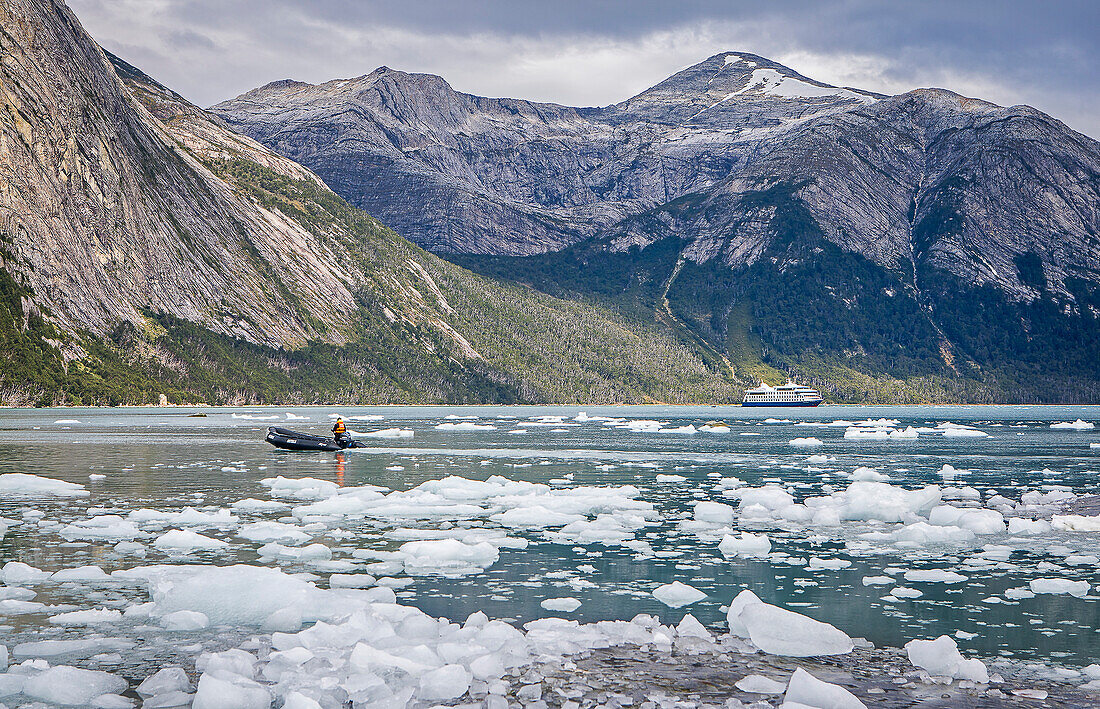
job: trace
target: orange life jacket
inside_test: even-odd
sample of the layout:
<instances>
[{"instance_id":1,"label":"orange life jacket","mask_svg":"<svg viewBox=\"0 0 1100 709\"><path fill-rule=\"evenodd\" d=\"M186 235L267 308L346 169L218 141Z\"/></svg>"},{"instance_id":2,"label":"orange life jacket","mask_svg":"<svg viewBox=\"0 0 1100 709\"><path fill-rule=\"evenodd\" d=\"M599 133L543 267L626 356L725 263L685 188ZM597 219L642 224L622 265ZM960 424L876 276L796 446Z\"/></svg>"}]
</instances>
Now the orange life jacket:
<instances>
[{"instance_id":1,"label":"orange life jacket","mask_svg":"<svg viewBox=\"0 0 1100 709\"><path fill-rule=\"evenodd\" d=\"M338 419L334 425L332 430L334 434L341 434L346 432L346 427L342 419Z\"/></svg>"}]
</instances>

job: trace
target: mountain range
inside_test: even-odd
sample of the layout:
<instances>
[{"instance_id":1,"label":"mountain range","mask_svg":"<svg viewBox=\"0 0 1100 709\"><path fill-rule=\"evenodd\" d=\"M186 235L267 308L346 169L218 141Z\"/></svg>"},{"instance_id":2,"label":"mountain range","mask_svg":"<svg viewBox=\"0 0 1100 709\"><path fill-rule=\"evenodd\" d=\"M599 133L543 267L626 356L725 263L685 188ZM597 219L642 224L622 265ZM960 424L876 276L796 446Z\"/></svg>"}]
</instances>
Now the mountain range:
<instances>
[{"instance_id":1,"label":"mountain range","mask_svg":"<svg viewBox=\"0 0 1100 709\"><path fill-rule=\"evenodd\" d=\"M590 297L679 326L726 360L735 379L773 378L792 371L843 398L931 398L1039 401L1100 401L1100 144L1028 106L1003 107L940 89L921 89L895 96L826 85L754 54L726 52L707 59L616 105L585 109L455 92L442 78L381 68L361 77L312 85L286 79L211 107L229 126L312 169L348 201L376 215L411 240L473 270L522 282L561 297Z\"/></svg>"},{"instance_id":2,"label":"mountain range","mask_svg":"<svg viewBox=\"0 0 1100 709\"><path fill-rule=\"evenodd\" d=\"M795 375L838 401L1100 402L1100 144L1026 105L1006 108L935 88L893 96L824 84L762 57L742 52L717 54L616 105L582 108L461 94L439 77L380 68L366 75L314 85L283 79L204 110L95 44L61 0L0 0L0 402L20 404L203 401L215 403L400 402L731 402L745 386Z\"/></svg>"}]
</instances>

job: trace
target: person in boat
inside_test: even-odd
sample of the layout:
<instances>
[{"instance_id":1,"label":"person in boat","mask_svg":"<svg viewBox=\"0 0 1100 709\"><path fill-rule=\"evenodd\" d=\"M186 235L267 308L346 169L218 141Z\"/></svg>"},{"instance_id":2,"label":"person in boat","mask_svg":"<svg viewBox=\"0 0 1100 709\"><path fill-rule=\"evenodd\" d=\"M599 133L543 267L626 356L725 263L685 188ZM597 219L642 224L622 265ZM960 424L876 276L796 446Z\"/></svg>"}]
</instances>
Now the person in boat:
<instances>
[{"instance_id":1,"label":"person in boat","mask_svg":"<svg viewBox=\"0 0 1100 709\"><path fill-rule=\"evenodd\" d=\"M352 438L347 432L346 426L342 418L338 417L332 429L333 435L335 442L343 448L347 447L352 443Z\"/></svg>"}]
</instances>

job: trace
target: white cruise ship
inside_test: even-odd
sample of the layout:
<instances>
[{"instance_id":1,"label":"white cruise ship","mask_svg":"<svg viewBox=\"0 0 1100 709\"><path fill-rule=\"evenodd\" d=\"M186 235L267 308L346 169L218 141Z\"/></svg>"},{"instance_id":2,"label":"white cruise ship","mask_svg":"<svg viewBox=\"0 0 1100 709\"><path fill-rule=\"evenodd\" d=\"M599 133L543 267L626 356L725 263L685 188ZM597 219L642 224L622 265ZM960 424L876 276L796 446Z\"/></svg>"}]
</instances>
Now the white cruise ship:
<instances>
[{"instance_id":1,"label":"white cruise ship","mask_svg":"<svg viewBox=\"0 0 1100 709\"><path fill-rule=\"evenodd\" d=\"M784 407L789 406L808 407L820 405L823 400L818 391L808 387L796 384L789 380L786 384L776 387L772 387L764 383L753 389L746 390L742 405L748 407Z\"/></svg>"}]
</instances>

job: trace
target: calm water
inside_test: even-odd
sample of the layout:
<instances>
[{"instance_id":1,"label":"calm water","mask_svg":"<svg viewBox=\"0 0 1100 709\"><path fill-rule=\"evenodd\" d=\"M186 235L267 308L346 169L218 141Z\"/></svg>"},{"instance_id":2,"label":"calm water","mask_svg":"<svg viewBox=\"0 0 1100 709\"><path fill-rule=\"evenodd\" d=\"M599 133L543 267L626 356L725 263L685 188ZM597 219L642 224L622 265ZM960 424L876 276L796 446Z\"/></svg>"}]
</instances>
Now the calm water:
<instances>
[{"instance_id":1,"label":"calm water","mask_svg":"<svg viewBox=\"0 0 1100 709\"><path fill-rule=\"evenodd\" d=\"M1100 464L1100 431L1052 430L1051 421L1100 420L1100 407L824 407L814 410L745 410L735 407L627 407L583 409L590 415L659 420L671 427L721 420L731 427L730 433L648 434L573 419L581 409L561 407L402 407L348 408L0 410L0 473L26 473L85 484L92 495L75 500L0 499L0 516L19 521L31 509L57 524L136 509L223 508L242 498L270 498L260 479L277 476L321 478L349 486L371 484L400 491L448 475L480 480L496 475L560 487L634 484L662 518L636 533L653 551L598 544L570 545L551 542L539 531L508 531L531 542L525 549L502 548L499 560L485 571L456 579L416 576L397 596L433 614L459 619L478 609L493 617L524 621L552 614L539 607L543 599L570 596L583 602L569 617L583 621L631 617L643 611L675 623L688 611L710 627L724 631L723 606L744 587L766 600L813 616L884 646L961 630L977 636L958 642L965 653L1035 659L1076 666L1096 660L1100 643L1099 569L1096 564L1067 565L1067 553L1097 553L1100 533L1051 533L1033 538L985 535L964 546L901 547L860 541L867 525L812 530L748 524L741 528L767 531L779 556L763 560L727 559L718 552L717 539L704 540L681 525L699 499L737 504L715 488L716 476L741 478L749 487L778 481L801 498L846 488L857 466L871 466L904 488L943 483L937 471L946 463L971 472L955 482L1017 501L1025 491L1063 487L1079 494L1096 494ZM256 544L235 537L232 530L199 530L232 543L229 553L168 558L149 545L147 558L116 555L113 541L64 543L55 526L26 523L10 528L0 547L0 565L15 559L49 571L91 564L109 571L154 563L257 563ZM371 439L370 448L337 454L278 452L261 440L268 424L326 433L336 410L347 415L380 414L384 420L349 423L357 432L396 427L414 430L413 439ZM899 419L901 427L967 423L991 435L985 439L922 435L918 440L847 441L843 427L800 426L796 423L879 418ZM228 643L239 631L214 628L180 638L144 628L113 627L109 634L135 637L136 647L119 662L128 666L158 663L176 642L187 652ZM392 550L402 543L385 535L400 523L351 521L339 540L324 532L315 539L364 570L369 562L354 552ZM959 569L969 580L951 585L898 582L925 594L913 600L882 601L892 586L864 586L861 579L901 568ZM121 607L146 600L139 589L70 585L41 589L37 600L83 607ZM83 636L87 631L51 627L41 614L0 616L0 643ZM1088 598L1047 594L1011 602L1002 593L1040 576L1086 580L1095 587ZM708 593L705 600L680 609L669 609L649 595L654 588L677 579ZM987 543L1013 547L1008 563L965 565ZM434 428L449 415L475 416L496 430L458 431ZM849 568L813 571L804 566L808 557L851 560ZM312 571L323 586L327 574L306 564L280 563L287 571ZM789 445L791 438L818 437L824 445L807 450ZM564 415L563 425L532 425L529 416ZM453 520L418 523L417 527L446 528ZM808 455L826 455L829 460L807 464ZM658 475L679 475L683 480L658 480ZM770 416L790 421L764 423Z\"/></svg>"}]
</instances>

